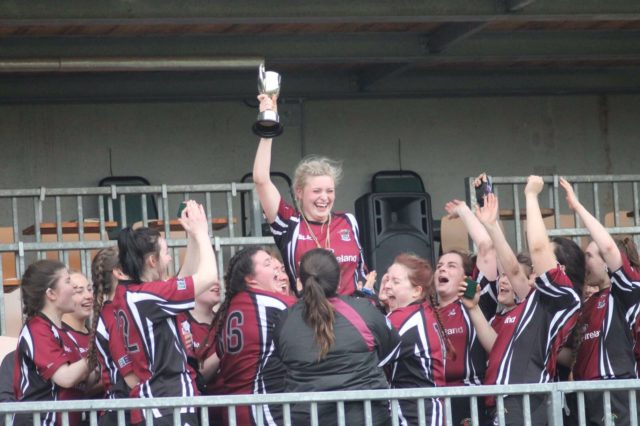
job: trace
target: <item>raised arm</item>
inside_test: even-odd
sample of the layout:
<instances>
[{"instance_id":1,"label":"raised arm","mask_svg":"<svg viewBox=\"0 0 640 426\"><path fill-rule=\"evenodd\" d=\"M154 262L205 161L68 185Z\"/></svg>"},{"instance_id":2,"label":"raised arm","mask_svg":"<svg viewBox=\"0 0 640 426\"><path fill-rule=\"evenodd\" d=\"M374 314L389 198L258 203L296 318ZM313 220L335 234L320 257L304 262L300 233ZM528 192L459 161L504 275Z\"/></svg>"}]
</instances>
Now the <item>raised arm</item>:
<instances>
[{"instance_id":1,"label":"raised arm","mask_svg":"<svg viewBox=\"0 0 640 426\"><path fill-rule=\"evenodd\" d=\"M281 196L278 190L271 180L270 175L272 139L267 139L261 138L259 144L254 161L253 172L253 179L263 211L267 219L268 223L273 223L276 218ZM271 98L263 94L258 96L260 103L260 111L270 110L277 111L277 97Z\"/></svg>"},{"instance_id":2,"label":"raised arm","mask_svg":"<svg viewBox=\"0 0 640 426\"><path fill-rule=\"evenodd\" d=\"M498 222L499 203L496 194L489 194L485 199L483 207L478 207L476 214L478 220L482 223L493 242L497 255L498 261L512 286L514 291L520 300L524 299L530 290L528 278L521 269L517 259L506 239Z\"/></svg>"},{"instance_id":3,"label":"raised arm","mask_svg":"<svg viewBox=\"0 0 640 426\"><path fill-rule=\"evenodd\" d=\"M187 204L181 215L180 222L187 233L189 240L193 240L194 247L200 260L194 266L195 272L191 275L194 282L195 294L198 295L209 289L218 279L218 275L216 259L210 240L208 233L208 220L201 204L193 202Z\"/></svg>"},{"instance_id":4,"label":"raised arm","mask_svg":"<svg viewBox=\"0 0 640 426\"><path fill-rule=\"evenodd\" d=\"M467 231L478 248L478 254L476 263L478 268L489 281L495 281L497 278L497 268L496 253L492 239L480 222L474 215L465 202L455 199L446 203L445 208L449 218L453 219L459 217L465 225Z\"/></svg>"},{"instance_id":5,"label":"raised arm","mask_svg":"<svg viewBox=\"0 0 640 426\"><path fill-rule=\"evenodd\" d=\"M619 250L614 240L604 227L578 200L571 184L563 178L560 178L560 184L565 191L567 203L571 210L575 211L589 231L591 236L610 271L617 271L622 265L622 258Z\"/></svg>"},{"instance_id":6,"label":"raised arm","mask_svg":"<svg viewBox=\"0 0 640 426\"><path fill-rule=\"evenodd\" d=\"M538 200L538 196L544 187L544 183L541 177L532 175L528 177L527 183L524 191L525 195L526 203L527 224L526 226L528 246L533 265L534 271L537 275L541 275L557 266L557 260L551 243L548 237L545 225L542 216Z\"/></svg>"},{"instance_id":7,"label":"raised arm","mask_svg":"<svg viewBox=\"0 0 640 426\"><path fill-rule=\"evenodd\" d=\"M194 275L197 270L197 266L200 261L200 255L197 246L193 238L188 238L187 243L186 250L183 263L178 274L179 277L183 277L190 276ZM190 203L197 204L195 201L189 200L184 202L187 207Z\"/></svg>"},{"instance_id":8,"label":"raised arm","mask_svg":"<svg viewBox=\"0 0 640 426\"><path fill-rule=\"evenodd\" d=\"M461 281L458 294L463 304L467 310L473 326L478 336L479 341L487 353L491 351L497 337L497 332L492 328L479 306L480 294L478 290L473 299L469 299L462 297L467 287L467 282Z\"/></svg>"}]
</instances>

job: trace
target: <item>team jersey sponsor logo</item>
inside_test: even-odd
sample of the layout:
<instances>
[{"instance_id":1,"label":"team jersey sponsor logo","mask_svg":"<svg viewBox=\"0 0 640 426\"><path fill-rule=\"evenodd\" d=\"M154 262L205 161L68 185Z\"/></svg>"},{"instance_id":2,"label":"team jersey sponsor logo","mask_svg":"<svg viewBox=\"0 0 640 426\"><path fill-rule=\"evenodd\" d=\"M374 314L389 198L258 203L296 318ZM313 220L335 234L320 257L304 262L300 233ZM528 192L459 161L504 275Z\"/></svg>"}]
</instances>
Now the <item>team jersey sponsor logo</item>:
<instances>
[{"instance_id":1,"label":"team jersey sponsor logo","mask_svg":"<svg viewBox=\"0 0 640 426\"><path fill-rule=\"evenodd\" d=\"M178 278L176 282L177 288L177 290L185 290L187 287L186 280L183 278Z\"/></svg>"},{"instance_id":2,"label":"team jersey sponsor logo","mask_svg":"<svg viewBox=\"0 0 640 426\"><path fill-rule=\"evenodd\" d=\"M606 301L604 300L600 300L597 305L597 309L603 309L606 305Z\"/></svg>"},{"instance_id":3,"label":"team jersey sponsor logo","mask_svg":"<svg viewBox=\"0 0 640 426\"><path fill-rule=\"evenodd\" d=\"M72 351L72 349L65 345L63 345L64 351L68 353L71 353Z\"/></svg>"},{"instance_id":4,"label":"team jersey sponsor logo","mask_svg":"<svg viewBox=\"0 0 640 426\"><path fill-rule=\"evenodd\" d=\"M596 331L586 332L584 335L584 339L582 340L590 340L598 338L600 335L600 330L594 330Z\"/></svg>"},{"instance_id":5,"label":"team jersey sponsor logo","mask_svg":"<svg viewBox=\"0 0 640 426\"><path fill-rule=\"evenodd\" d=\"M355 255L338 255L337 257L336 255L336 259L339 263L356 262L357 262L357 256Z\"/></svg>"},{"instance_id":6,"label":"team jersey sponsor logo","mask_svg":"<svg viewBox=\"0 0 640 426\"><path fill-rule=\"evenodd\" d=\"M452 308L448 313L447 315L450 317L452 317L456 315L456 311L455 308Z\"/></svg>"},{"instance_id":7,"label":"team jersey sponsor logo","mask_svg":"<svg viewBox=\"0 0 640 426\"><path fill-rule=\"evenodd\" d=\"M128 355L125 355L120 358L117 361L120 368L122 368L129 364L130 362Z\"/></svg>"},{"instance_id":8,"label":"team jersey sponsor logo","mask_svg":"<svg viewBox=\"0 0 640 426\"><path fill-rule=\"evenodd\" d=\"M447 335L462 334L464 333L464 329L461 325L460 327L452 328L448 328L446 329L446 333Z\"/></svg>"},{"instance_id":9,"label":"team jersey sponsor logo","mask_svg":"<svg viewBox=\"0 0 640 426\"><path fill-rule=\"evenodd\" d=\"M507 316L504 321L505 324L512 324L516 323L516 316Z\"/></svg>"},{"instance_id":10,"label":"team jersey sponsor logo","mask_svg":"<svg viewBox=\"0 0 640 426\"><path fill-rule=\"evenodd\" d=\"M298 236L298 240L303 241L313 241L313 237L312 239L311 235L305 235L299 234Z\"/></svg>"},{"instance_id":11,"label":"team jersey sponsor logo","mask_svg":"<svg viewBox=\"0 0 640 426\"><path fill-rule=\"evenodd\" d=\"M350 233L348 229L343 229L345 230L340 230L339 233L341 240L345 242L350 242L351 240L351 238Z\"/></svg>"}]
</instances>

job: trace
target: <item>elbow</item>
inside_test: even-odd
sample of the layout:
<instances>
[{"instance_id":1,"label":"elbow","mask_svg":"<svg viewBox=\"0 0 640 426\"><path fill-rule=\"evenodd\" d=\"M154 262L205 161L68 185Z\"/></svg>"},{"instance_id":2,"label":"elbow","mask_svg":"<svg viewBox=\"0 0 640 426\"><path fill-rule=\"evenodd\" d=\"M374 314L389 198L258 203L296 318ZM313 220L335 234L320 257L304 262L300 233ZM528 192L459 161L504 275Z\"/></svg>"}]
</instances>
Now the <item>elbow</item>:
<instances>
[{"instance_id":1,"label":"elbow","mask_svg":"<svg viewBox=\"0 0 640 426\"><path fill-rule=\"evenodd\" d=\"M487 238L488 239L483 239L476 242L478 249L478 255L483 256L487 256L493 252L494 251L495 251L493 243L491 239Z\"/></svg>"}]
</instances>

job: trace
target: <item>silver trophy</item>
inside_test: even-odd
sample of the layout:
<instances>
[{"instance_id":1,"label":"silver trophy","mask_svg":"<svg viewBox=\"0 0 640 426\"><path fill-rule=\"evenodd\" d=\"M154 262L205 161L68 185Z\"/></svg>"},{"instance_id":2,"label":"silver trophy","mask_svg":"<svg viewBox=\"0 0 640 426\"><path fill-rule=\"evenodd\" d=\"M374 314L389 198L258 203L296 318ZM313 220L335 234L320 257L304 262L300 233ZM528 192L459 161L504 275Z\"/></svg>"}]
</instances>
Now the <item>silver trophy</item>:
<instances>
[{"instance_id":1,"label":"silver trophy","mask_svg":"<svg viewBox=\"0 0 640 426\"><path fill-rule=\"evenodd\" d=\"M265 138L272 138L280 135L283 131L283 127L280 122L278 113L271 110L266 110L259 113L257 119L252 128L253 132L258 136ZM265 71L264 64L261 64L258 72L258 90L260 94L264 94L270 97L278 95L280 91L281 76L277 72L271 71Z\"/></svg>"}]
</instances>

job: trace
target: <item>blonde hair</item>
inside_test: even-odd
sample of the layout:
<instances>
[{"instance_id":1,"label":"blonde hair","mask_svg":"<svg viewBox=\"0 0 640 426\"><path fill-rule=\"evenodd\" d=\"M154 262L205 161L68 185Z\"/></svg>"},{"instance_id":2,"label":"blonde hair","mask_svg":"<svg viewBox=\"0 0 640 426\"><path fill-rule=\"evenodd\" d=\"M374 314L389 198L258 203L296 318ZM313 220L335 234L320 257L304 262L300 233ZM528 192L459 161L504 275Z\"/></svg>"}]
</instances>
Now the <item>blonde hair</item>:
<instances>
[{"instance_id":1,"label":"blonde hair","mask_svg":"<svg viewBox=\"0 0 640 426\"><path fill-rule=\"evenodd\" d=\"M324 176L328 176L332 178L335 185L338 185L342 177L342 166L340 162L321 156L309 156L302 159L296 168L294 174L293 186L294 190L303 189L307 182L309 177Z\"/></svg>"}]
</instances>

